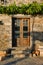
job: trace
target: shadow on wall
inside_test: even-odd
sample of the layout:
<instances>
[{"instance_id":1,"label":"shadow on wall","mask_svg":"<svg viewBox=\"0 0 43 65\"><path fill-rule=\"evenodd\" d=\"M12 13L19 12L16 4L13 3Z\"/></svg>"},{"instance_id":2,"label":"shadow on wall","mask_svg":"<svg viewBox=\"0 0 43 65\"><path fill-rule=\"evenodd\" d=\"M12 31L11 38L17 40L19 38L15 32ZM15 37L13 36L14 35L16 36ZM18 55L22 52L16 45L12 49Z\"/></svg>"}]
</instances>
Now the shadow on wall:
<instances>
[{"instance_id":1,"label":"shadow on wall","mask_svg":"<svg viewBox=\"0 0 43 65\"><path fill-rule=\"evenodd\" d=\"M32 44L31 53L36 49L40 48L39 47L39 45L43 46L43 32L34 32L32 33L31 31L30 35L32 38Z\"/></svg>"},{"instance_id":2,"label":"shadow on wall","mask_svg":"<svg viewBox=\"0 0 43 65\"><path fill-rule=\"evenodd\" d=\"M43 42L43 32L34 32L32 33L31 31L30 36L32 36L32 40L34 44L37 39L38 41Z\"/></svg>"}]
</instances>

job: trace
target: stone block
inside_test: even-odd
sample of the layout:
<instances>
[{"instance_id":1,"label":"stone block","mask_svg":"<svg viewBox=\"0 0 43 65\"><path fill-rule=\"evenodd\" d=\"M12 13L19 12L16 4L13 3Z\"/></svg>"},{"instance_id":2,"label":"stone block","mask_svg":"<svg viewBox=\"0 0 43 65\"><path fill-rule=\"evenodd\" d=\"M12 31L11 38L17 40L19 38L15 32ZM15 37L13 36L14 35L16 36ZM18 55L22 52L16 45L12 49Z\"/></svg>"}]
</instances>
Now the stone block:
<instances>
[{"instance_id":1,"label":"stone block","mask_svg":"<svg viewBox=\"0 0 43 65\"><path fill-rule=\"evenodd\" d=\"M7 55L6 52L7 51L0 51L0 61L4 60L5 56Z\"/></svg>"},{"instance_id":2,"label":"stone block","mask_svg":"<svg viewBox=\"0 0 43 65\"><path fill-rule=\"evenodd\" d=\"M14 55L14 58L24 58L26 56L23 54L18 54Z\"/></svg>"},{"instance_id":3,"label":"stone block","mask_svg":"<svg viewBox=\"0 0 43 65\"><path fill-rule=\"evenodd\" d=\"M43 58L43 52L40 52L40 56L42 56Z\"/></svg>"},{"instance_id":4,"label":"stone block","mask_svg":"<svg viewBox=\"0 0 43 65\"><path fill-rule=\"evenodd\" d=\"M3 60L1 55L0 57L0 61L2 61Z\"/></svg>"},{"instance_id":5,"label":"stone block","mask_svg":"<svg viewBox=\"0 0 43 65\"><path fill-rule=\"evenodd\" d=\"M5 57L6 56L0 56L0 61L3 61Z\"/></svg>"},{"instance_id":6,"label":"stone block","mask_svg":"<svg viewBox=\"0 0 43 65\"><path fill-rule=\"evenodd\" d=\"M20 51L16 50L11 50L13 51L10 53L14 54L20 54L24 52L22 51L18 50Z\"/></svg>"},{"instance_id":7,"label":"stone block","mask_svg":"<svg viewBox=\"0 0 43 65\"><path fill-rule=\"evenodd\" d=\"M6 56L6 51L0 51L0 56Z\"/></svg>"}]
</instances>

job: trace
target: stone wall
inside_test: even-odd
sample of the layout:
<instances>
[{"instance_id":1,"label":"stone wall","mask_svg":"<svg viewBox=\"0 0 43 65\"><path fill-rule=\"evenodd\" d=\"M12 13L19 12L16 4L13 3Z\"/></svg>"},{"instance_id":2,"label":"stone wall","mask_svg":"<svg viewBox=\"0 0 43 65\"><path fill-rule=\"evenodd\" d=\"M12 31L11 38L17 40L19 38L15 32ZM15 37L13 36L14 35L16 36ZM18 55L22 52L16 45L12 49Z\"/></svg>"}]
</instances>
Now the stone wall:
<instances>
[{"instance_id":1,"label":"stone wall","mask_svg":"<svg viewBox=\"0 0 43 65\"><path fill-rule=\"evenodd\" d=\"M12 39L11 35L12 37L12 30L11 32L12 28L12 25L11 16L5 15L0 15L0 50L3 49L3 50L11 47Z\"/></svg>"},{"instance_id":2,"label":"stone wall","mask_svg":"<svg viewBox=\"0 0 43 65\"><path fill-rule=\"evenodd\" d=\"M4 2L2 3L2 1L0 0L0 5L1 3L6 5L7 5L11 4L15 2L16 4L17 5L23 3L24 4L28 3L32 3L33 1L37 1L38 3L42 3L43 1L43 0L4 0Z\"/></svg>"},{"instance_id":3,"label":"stone wall","mask_svg":"<svg viewBox=\"0 0 43 65\"><path fill-rule=\"evenodd\" d=\"M37 1L38 3L42 3L43 1L43 0L9 0L9 3L14 3L14 1L17 5L22 3L26 4L27 3L32 3L33 1Z\"/></svg>"},{"instance_id":4,"label":"stone wall","mask_svg":"<svg viewBox=\"0 0 43 65\"><path fill-rule=\"evenodd\" d=\"M33 43L34 43L38 44L43 45L43 16L35 16L37 17L33 17L33 23L34 21L33 28L33 41L32 39Z\"/></svg>"},{"instance_id":5,"label":"stone wall","mask_svg":"<svg viewBox=\"0 0 43 65\"><path fill-rule=\"evenodd\" d=\"M21 4L22 3L26 4L27 3L31 3L37 1L38 3L42 3L43 1L43 0L14 0L16 4Z\"/></svg>"},{"instance_id":6,"label":"stone wall","mask_svg":"<svg viewBox=\"0 0 43 65\"><path fill-rule=\"evenodd\" d=\"M4 49L2 50L9 48L13 47L12 46L12 16L5 15L3 14L4 15L0 14L0 50ZM30 34L30 38L31 36L30 41L31 39L30 43L31 45L31 43L34 44L32 43L43 45L43 16L40 15L39 17L39 15L34 17L32 16L30 16L31 20L30 18L30 31L31 29ZM27 14L26 16L28 17Z\"/></svg>"}]
</instances>

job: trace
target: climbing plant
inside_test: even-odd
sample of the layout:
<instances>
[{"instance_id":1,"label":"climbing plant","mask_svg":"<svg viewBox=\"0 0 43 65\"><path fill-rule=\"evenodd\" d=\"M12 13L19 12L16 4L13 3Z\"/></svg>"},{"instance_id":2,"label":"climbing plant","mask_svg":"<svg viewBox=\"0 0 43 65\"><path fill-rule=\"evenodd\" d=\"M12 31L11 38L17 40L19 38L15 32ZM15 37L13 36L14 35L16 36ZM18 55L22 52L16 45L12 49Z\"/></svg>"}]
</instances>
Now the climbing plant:
<instances>
[{"instance_id":1,"label":"climbing plant","mask_svg":"<svg viewBox=\"0 0 43 65\"><path fill-rule=\"evenodd\" d=\"M28 14L33 15L42 14L43 16L43 3L40 3L40 4L36 2L34 2L30 4L29 3L27 4L21 4L21 6L17 6L15 3L11 5L7 6L1 6L0 4L0 14L25 14L30 15Z\"/></svg>"}]
</instances>

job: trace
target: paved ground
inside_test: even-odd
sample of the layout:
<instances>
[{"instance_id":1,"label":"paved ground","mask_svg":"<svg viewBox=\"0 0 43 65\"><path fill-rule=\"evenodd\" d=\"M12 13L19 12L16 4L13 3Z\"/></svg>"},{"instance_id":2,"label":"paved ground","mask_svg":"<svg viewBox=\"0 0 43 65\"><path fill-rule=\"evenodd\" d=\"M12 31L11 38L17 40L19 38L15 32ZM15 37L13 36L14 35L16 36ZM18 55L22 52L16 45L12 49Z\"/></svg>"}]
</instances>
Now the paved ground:
<instances>
[{"instance_id":1,"label":"paved ground","mask_svg":"<svg viewBox=\"0 0 43 65\"><path fill-rule=\"evenodd\" d=\"M25 58L20 59L14 58L8 58L5 60L0 62L0 65L43 65L43 57L27 57Z\"/></svg>"}]
</instances>

